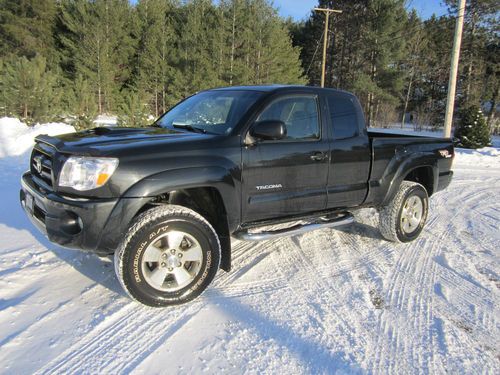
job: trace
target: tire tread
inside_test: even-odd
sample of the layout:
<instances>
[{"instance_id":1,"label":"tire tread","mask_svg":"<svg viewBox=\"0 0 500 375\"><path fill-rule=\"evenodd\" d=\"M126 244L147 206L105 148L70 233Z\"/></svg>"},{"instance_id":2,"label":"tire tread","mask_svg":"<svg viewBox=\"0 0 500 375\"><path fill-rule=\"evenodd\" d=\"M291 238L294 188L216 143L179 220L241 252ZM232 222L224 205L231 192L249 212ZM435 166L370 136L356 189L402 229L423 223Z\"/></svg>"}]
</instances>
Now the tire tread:
<instances>
[{"instance_id":1,"label":"tire tread","mask_svg":"<svg viewBox=\"0 0 500 375\"><path fill-rule=\"evenodd\" d=\"M219 253L217 268L218 270L220 266L221 256L220 257L221 247L219 238L215 230L209 222L201 215L195 211L186 207L177 205L163 205L149 209L137 216L133 221L124 238L117 249L114 254L114 265L115 273L122 287L132 299L137 300L137 298L131 294L125 281L123 269L125 251L129 243L136 233L142 229L147 224L163 217L174 216L184 217L198 222L203 225L208 232L211 232L216 239Z\"/></svg>"},{"instance_id":2,"label":"tire tread","mask_svg":"<svg viewBox=\"0 0 500 375\"><path fill-rule=\"evenodd\" d=\"M420 186L424 190L426 189L419 183L411 181L403 181L400 186L399 190L389 204L381 209L379 213L379 230L383 237L388 240L394 242L403 242L398 237L397 230L399 211L403 202L406 197L408 192L416 186Z\"/></svg>"}]
</instances>

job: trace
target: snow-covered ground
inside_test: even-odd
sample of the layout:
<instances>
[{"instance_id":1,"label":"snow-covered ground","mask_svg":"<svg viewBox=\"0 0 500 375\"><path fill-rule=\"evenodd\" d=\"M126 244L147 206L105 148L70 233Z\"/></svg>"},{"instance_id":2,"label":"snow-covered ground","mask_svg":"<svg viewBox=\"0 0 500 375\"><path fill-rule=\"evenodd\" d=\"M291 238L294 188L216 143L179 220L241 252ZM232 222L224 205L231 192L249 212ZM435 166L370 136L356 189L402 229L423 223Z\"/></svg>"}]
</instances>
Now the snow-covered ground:
<instances>
[{"instance_id":1,"label":"snow-covered ground","mask_svg":"<svg viewBox=\"0 0 500 375\"><path fill-rule=\"evenodd\" d=\"M432 197L429 221L420 238L412 243L398 245L384 241L376 230L377 218L373 209L357 213L357 224L339 230L327 229L289 238L257 243L233 242L233 270L228 273L221 271L215 282L202 297L187 305L164 309L146 309L127 298L115 278L111 261L52 245L29 224L18 203L19 177L27 167L28 152L18 155L9 148L0 161L0 373L146 373L336 373L500 373L500 198L500 143L497 138L495 147L478 151L458 150L454 165L455 177L450 188ZM0 144L7 148L2 134Z\"/></svg>"}]
</instances>

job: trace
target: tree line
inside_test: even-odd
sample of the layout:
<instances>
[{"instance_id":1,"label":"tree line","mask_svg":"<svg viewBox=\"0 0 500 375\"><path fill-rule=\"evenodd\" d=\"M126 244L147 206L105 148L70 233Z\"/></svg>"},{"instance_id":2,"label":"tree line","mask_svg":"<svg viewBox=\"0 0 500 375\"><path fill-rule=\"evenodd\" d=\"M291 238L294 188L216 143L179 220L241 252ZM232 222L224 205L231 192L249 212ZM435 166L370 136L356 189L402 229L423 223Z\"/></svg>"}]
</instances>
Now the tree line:
<instances>
[{"instance_id":1,"label":"tree line","mask_svg":"<svg viewBox=\"0 0 500 375\"><path fill-rule=\"evenodd\" d=\"M288 26L267 0L220 0L215 4L209 0L193 0L182 2L175 0L139 0L135 5L126 0L0 0L0 82L2 94L0 105L2 114L18 116L29 121L40 121L63 115L74 115L79 126L89 126L96 114L118 114L126 125L142 124L147 116L158 116L180 99L197 91L211 87L247 84L280 83L305 84L299 57L300 49L292 45Z\"/></svg>"},{"instance_id":2,"label":"tree line","mask_svg":"<svg viewBox=\"0 0 500 375\"><path fill-rule=\"evenodd\" d=\"M319 85L320 80L324 17L322 13L311 12L309 19L298 22L282 18L269 0L139 0L133 4L126 0L0 0L0 115L16 116L32 122L72 116L79 127L91 126L96 114L118 114L123 125L140 125L164 112L180 99L202 89L219 86L274 83ZM326 86L355 92L361 100L369 124L375 126L411 121L416 126L427 124L437 127L443 122L454 28L457 11L455 1L447 0L449 13L423 20L402 0L319 0L317 6L343 10L343 14L333 15L328 32ZM499 3L494 0L468 0L458 82L457 101L459 109L472 105L495 108L498 102L499 84ZM495 111L489 111L489 125L495 124Z\"/></svg>"},{"instance_id":3,"label":"tree line","mask_svg":"<svg viewBox=\"0 0 500 375\"><path fill-rule=\"evenodd\" d=\"M326 85L355 92L361 100L369 124L379 126L411 120L417 127L423 124L438 127L443 125L455 23L457 15L456 1L446 0L449 10L447 14L422 20L415 11L407 8L412 3L401 0L369 0L363 1L341 0L319 0L319 6L323 8L340 9L343 13L331 16L326 62ZM496 0L467 0L457 91L457 111L473 105L495 108L498 104L500 76L500 48L499 17L500 3ZM312 12L308 20L291 25L294 45L301 47L301 64L311 85L319 85L321 74L321 60L324 24L324 14ZM494 123L495 111L490 111L488 119L490 126Z\"/></svg>"}]
</instances>

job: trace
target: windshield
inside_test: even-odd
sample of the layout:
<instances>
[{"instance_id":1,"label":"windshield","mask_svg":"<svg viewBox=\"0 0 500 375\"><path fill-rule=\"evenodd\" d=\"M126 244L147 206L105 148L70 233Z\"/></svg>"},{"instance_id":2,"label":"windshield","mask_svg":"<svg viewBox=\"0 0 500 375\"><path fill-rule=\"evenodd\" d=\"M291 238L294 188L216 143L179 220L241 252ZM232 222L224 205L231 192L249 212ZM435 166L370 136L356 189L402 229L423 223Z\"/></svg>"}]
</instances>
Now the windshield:
<instances>
[{"instance_id":1,"label":"windshield","mask_svg":"<svg viewBox=\"0 0 500 375\"><path fill-rule=\"evenodd\" d=\"M156 121L156 125L166 128L185 128L191 131L196 130L214 134L229 134L238 123L249 108L263 93L252 91L225 91L210 91L202 92L186 99L173 108Z\"/></svg>"}]
</instances>

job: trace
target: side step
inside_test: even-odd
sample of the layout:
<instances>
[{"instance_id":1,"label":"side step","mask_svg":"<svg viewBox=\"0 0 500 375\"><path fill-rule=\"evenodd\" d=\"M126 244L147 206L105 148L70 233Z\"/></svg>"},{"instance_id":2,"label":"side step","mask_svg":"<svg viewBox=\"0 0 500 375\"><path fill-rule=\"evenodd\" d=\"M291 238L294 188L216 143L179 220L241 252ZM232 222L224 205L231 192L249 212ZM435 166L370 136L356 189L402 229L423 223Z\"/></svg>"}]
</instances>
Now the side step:
<instances>
[{"instance_id":1,"label":"side step","mask_svg":"<svg viewBox=\"0 0 500 375\"><path fill-rule=\"evenodd\" d=\"M256 233L245 230L240 231L233 234L234 237L240 240L249 241L257 241L268 240L283 237L296 235L315 230L331 227L335 227L353 223L355 218L349 213L334 218L322 217L315 222L295 225L291 227L269 231L256 232Z\"/></svg>"}]
</instances>

